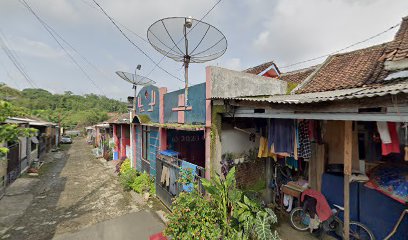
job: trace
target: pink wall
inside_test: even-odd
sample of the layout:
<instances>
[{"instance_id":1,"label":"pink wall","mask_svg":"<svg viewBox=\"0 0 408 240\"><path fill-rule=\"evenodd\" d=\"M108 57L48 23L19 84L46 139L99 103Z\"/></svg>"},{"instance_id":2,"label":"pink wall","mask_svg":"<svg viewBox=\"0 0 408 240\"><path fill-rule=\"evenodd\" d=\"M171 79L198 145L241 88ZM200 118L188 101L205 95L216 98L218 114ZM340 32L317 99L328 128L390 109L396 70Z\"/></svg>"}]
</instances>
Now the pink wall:
<instances>
[{"instance_id":1,"label":"pink wall","mask_svg":"<svg viewBox=\"0 0 408 240\"><path fill-rule=\"evenodd\" d=\"M164 103L165 105L164 98L164 94L168 93L167 92L167 88L163 88L165 87L159 89L159 91L160 97L159 95L160 100L159 113L159 123L164 124ZM168 149L167 148L167 133L166 129L162 128L159 128L160 146L160 151Z\"/></svg>"},{"instance_id":2,"label":"pink wall","mask_svg":"<svg viewBox=\"0 0 408 240\"><path fill-rule=\"evenodd\" d=\"M206 67L206 117L205 138L205 175L206 179L210 179L211 175L211 144L211 116L212 112L211 105L211 80L210 75L211 77L211 71L209 67Z\"/></svg>"}]
</instances>

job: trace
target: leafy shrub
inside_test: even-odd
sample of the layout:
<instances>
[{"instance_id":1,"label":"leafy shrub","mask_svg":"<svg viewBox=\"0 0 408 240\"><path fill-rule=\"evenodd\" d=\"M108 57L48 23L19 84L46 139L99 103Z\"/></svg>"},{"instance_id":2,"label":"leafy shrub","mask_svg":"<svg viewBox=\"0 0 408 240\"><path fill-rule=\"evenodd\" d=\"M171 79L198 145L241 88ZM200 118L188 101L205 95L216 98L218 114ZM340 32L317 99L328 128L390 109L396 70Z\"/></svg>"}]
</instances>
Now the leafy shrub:
<instances>
[{"instance_id":1,"label":"leafy shrub","mask_svg":"<svg viewBox=\"0 0 408 240\"><path fill-rule=\"evenodd\" d=\"M221 217L219 211L213 207L211 203L204 198L198 193L197 188L196 188L191 192L182 192L173 202L172 212L168 217L169 222L164 232L166 236L171 236L175 239L218 239L221 234L221 230L219 220Z\"/></svg>"},{"instance_id":2,"label":"leafy shrub","mask_svg":"<svg viewBox=\"0 0 408 240\"><path fill-rule=\"evenodd\" d=\"M261 239L279 239L277 232L273 230L272 225L278 222L276 216L271 209L264 209L257 203L251 200L236 188L235 171L235 166L229 172L223 180L218 174L210 180L201 179L202 184L208 194L208 198L204 197L197 189L197 184L195 184L194 190L190 193L181 192L175 199L172 206L172 212L168 217L169 221L164 234L175 239Z\"/></svg>"},{"instance_id":3,"label":"leafy shrub","mask_svg":"<svg viewBox=\"0 0 408 240\"><path fill-rule=\"evenodd\" d=\"M129 169L120 174L119 179L121 184L126 191L131 190L132 188L133 183L138 176L139 174L136 170L132 169Z\"/></svg>"},{"instance_id":4,"label":"leafy shrub","mask_svg":"<svg viewBox=\"0 0 408 240\"><path fill-rule=\"evenodd\" d=\"M148 173L144 172L142 173L141 173L136 177L133 180L133 181L130 186L135 192L139 193L148 192L153 193L151 192L152 188L152 184L154 187L154 180L150 177ZM154 190L155 192L155 189Z\"/></svg>"},{"instance_id":5,"label":"leafy shrub","mask_svg":"<svg viewBox=\"0 0 408 240\"><path fill-rule=\"evenodd\" d=\"M138 193L140 193L149 192L151 196L155 194L155 184L154 180L149 174L145 172L141 173L132 168L131 168L129 159L127 159L121 164L120 169L120 177L119 177L121 185L123 186L125 190L133 190Z\"/></svg>"},{"instance_id":6,"label":"leafy shrub","mask_svg":"<svg viewBox=\"0 0 408 240\"><path fill-rule=\"evenodd\" d=\"M131 160L127 159L124 161L123 162L120 167L120 173L122 174L130 170L131 170L131 166L130 161Z\"/></svg>"}]
</instances>

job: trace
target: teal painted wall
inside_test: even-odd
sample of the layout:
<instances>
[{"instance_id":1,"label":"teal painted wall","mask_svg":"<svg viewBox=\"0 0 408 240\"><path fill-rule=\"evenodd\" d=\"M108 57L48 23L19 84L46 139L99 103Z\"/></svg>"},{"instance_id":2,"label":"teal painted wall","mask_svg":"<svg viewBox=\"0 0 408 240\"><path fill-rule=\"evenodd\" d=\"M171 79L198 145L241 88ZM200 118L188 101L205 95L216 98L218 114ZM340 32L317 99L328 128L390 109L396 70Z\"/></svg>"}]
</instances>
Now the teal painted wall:
<instances>
[{"instance_id":1,"label":"teal painted wall","mask_svg":"<svg viewBox=\"0 0 408 240\"><path fill-rule=\"evenodd\" d=\"M204 124L206 119L206 83L200 83L202 84L194 85L189 87L188 100L189 106L192 106L192 111L185 111L185 124ZM184 89L183 89L172 92L170 92L164 95L164 123L178 123L178 111L172 111L172 109L178 107L178 97L180 94L184 94Z\"/></svg>"},{"instance_id":2,"label":"teal painted wall","mask_svg":"<svg viewBox=\"0 0 408 240\"><path fill-rule=\"evenodd\" d=\"M141 114L149 116L152 122L159 122L159 111L160 101L159 88L155 86L151 85L142 88L139 92L137 98L138 96L137 102L140 96L142 107L137 106L137 114ZM156 104L153 106L148 105L152 102L153 92L155 93L156 97ZM153 109L153 112L148 110Z\"/></svg>"}]
</instances>

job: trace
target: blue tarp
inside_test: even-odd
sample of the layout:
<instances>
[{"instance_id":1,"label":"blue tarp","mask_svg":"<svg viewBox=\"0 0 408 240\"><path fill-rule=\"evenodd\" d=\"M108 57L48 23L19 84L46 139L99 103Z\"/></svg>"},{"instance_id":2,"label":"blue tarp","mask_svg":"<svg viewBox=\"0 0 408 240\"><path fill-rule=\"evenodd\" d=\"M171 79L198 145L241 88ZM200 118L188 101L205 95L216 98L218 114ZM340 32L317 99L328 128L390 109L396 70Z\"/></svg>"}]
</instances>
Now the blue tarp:
<instances>
[{"instance_id":1,"label":"blue tarp","mask_svg":"<svg viewBox=\"0 0 408 240\"><path fill-rule=\"evenodd\" d=\"M377 239L382 239L389 234L396 223L400 215L404 209L408 208L408 206L400 203L378 191L366 187L361 183L356 183L354 182L350 184L350 214L351 220L358 221L366 225L374 234ZM330 205L335 204L343 206L344 200L343 191L344 193L344 181L343 176L325 173L322 179L322 193L324 194ZM395 234L391 239L396 240L403 240L407 239L408 233L408 220L406 217Z\"/></svg>"},{"instance_id":2,"label":"blue tarp","mask_svg":"<svg viewBox=\"0 0 408 240\"><path fill-rule=\"evenodd\" d=\"M161 151L160 154L166 156L173 157L177 157L179 156L179 152L178 152L171 150L163 150L165 151Z\"/></svg>"},{"instance_id":3,"label":"blue tarp","mask_svg":"<svg viewBox=\"0 0 408 240\"><path fill-rule=\"evenodd\" d=\"M374 168L370 173L370 182L375 188L375 189L399 202L404 203L404 204L408 202L408 164L402 163L385 163L387 164L382 164Z\"/></svg>"}]
</instances>

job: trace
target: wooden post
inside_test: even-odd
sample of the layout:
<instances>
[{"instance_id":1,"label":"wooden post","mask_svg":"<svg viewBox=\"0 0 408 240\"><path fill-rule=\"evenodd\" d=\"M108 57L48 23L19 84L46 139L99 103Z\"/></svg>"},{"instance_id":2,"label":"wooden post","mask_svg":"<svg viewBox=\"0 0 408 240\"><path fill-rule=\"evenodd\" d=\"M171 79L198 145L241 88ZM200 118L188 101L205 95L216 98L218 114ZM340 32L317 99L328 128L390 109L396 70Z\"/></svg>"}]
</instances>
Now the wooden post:
<instances>
[{"instance_id":1,"label":"wooden post","mask_svg":"<svg viewBox=\"0 0 408 240\"><path fill-rule=\"evenodd\" d=\"M267 157L266 160L265 164L266 180L266 199L265 199L267 204L272 202L272 194L273 194L272 190L269 186L273 178L272 169L272 161L273 161L271 157ZM267 119L268 122L267 123L268 128L267 131L269 131L270 125L271 123L270 119ZM275 190L276 192L276 189Z\"/></svg>"},{"instance_id":2,"label":"wooden post","mask_svg":"<svg viewBox=\"0 0 408 240\"><path fill-rule=\"evenodd\" d=\"M343 239L348 240L349 240L349 235L350 213L350 206L349 202L350 196L350 178L352 170L352 147L353 131L352 127L353 123L352 121L345 121L345 125L344 146L344 234Z\"/></svg>"}]
</instances>

